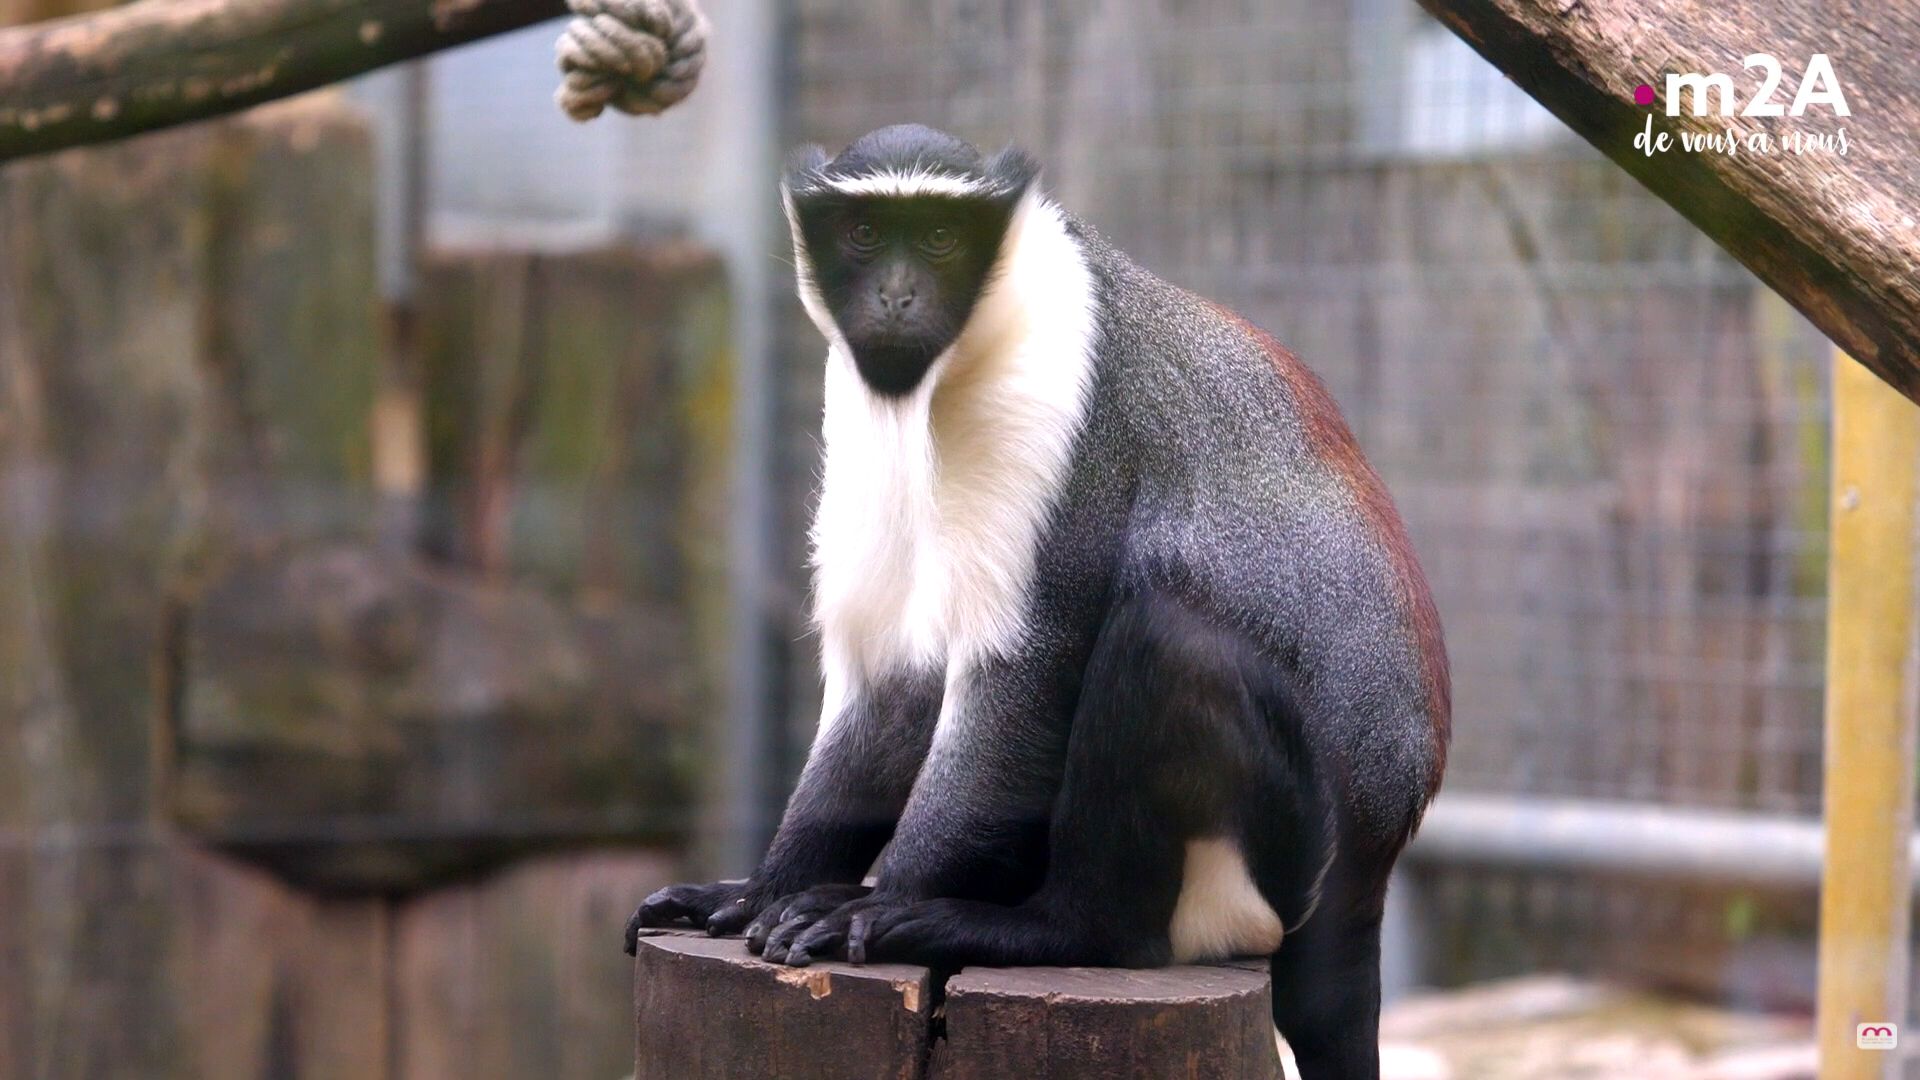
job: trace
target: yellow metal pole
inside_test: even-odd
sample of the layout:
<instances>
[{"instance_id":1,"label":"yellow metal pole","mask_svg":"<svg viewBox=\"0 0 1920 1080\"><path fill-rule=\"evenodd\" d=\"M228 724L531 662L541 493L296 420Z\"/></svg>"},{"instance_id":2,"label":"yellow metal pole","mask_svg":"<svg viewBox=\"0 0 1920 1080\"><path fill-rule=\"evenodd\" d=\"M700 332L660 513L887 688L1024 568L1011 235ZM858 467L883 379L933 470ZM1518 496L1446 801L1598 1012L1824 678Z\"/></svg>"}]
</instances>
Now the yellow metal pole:
<instances>
[{"instance_id":1,"label":"yellow metal pole","mask_svg":"<svg viewBox=\"0 0 1920 1080\"><path fill-rule=\"evenodd\" d=\"M1905 1020L1911 890L1908 851L1915 794L1915 571L1916 501L1920 494L1920 409L1852 359L1836 351L1834 364L1833 495L1829 576L1825 721L1825 789L1826 857L1821 890L1818 1007L1821 1080L1886 1080L1895 1076L1898 1054L1858 1048L1857 1025ZM1920 1033L1900 1032L1904 1044Z\"/></svg>"}]
</instances>

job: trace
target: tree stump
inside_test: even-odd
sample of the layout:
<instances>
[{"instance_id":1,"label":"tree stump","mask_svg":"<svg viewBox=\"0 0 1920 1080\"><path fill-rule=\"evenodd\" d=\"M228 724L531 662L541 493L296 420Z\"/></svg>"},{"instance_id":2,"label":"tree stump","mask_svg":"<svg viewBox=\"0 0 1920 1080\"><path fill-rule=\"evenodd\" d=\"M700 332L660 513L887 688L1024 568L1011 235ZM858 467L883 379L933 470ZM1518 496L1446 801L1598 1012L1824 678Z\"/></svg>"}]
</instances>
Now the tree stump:
<instances>
[{"instance_id":1,"label":"tree stump","mask_svg":"<svg viewBox=\"0 0 1920 1080\"><path fill-rule=\"evenodd\" d=\"M1081 968L968 969L944 981L925 968L900 965L817 964L804 970L769 964L749 954L741 940L671 932L641 939L636 965L636 1080L982 1080L1016 1075L1031 1080L1151 1080L1177 1076L1194 1080L1279 1080L1282 1074L1271 1018L1269 981L1264 960L1141 971Z\"/></svg>"},{"instance_id":2,"label":"tree stump","mask_svg":"<svg viewBox=\"0 0 1920 1080\"><path fill-rule=\"evenodd\" d=\"M717 939L694 933L670 933L640 939L635 972L636 1014L636 1080L916 1080L924 1076L931 1035L933 978L925 968L897 965L816 964L804 969L771 964L749 954L742 939Z\"/></svg>"}]
</instances>

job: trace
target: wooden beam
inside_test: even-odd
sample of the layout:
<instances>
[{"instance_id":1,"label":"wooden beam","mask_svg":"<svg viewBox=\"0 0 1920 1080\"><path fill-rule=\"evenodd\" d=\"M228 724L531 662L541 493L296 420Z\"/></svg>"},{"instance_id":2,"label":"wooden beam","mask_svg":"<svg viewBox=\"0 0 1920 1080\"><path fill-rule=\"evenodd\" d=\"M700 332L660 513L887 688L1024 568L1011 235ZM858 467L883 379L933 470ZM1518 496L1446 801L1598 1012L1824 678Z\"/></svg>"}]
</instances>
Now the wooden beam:
<instances>
[{"instance_id":1,"label":"wooden beam","mask_svg":"<svg viewBox=\"0 0 1920 1080\"><path fill-rule=\"evenodd\" d=\"M306 90L397 62L566 14L565 0L141 0L113 10L0 30L0 161L124 136L222 114Z\"/></svg>"},{"instance_id":2,"label":"wooden beam","mask_svg":"<svg viewBox=\"0 0 1920 1080\"><path fill-rule=\"evenodd\" d=\"M1834 460L1828 615L1825 754L1826 856L1820 910L1818 1017L1822 1080L1880 1080L1897 1076L1897 1054L1856 1048L1856 1024L1905 1021L1910 909L1909 846L1915 794L1915 619L1916 496L1920 491L1920 411L1843 354L1836 353L1834 368Z\"/></svg>"},{"instance_id":3,"label":"wooden beam","mask_svg":"<svg viewBox=\"0 0 1920 1080\"><path fill-rule=\"evenodd\" d=\"M1808 316L1830 338L1907 396L1920 402L1920 202L1914 198L1913 175L1920 158L1920 99L1912 91L1920 49L1920 5L1862 0L1807 4L1775 0L1419 0L1426 8L1555 115L1679 211ZM1690 96L1682 116L1666 116L1665 75L1727 73L1743 108L1754 98L1763 74L1742 65L1753 52L1777 56L1786 76L1771 102L1789 105L1813 54L1827 54L1852 111L1845 119L1816 103L1801 117L1694 116ZM1691 152L1678 147L1680 133L1723 133L1730 127L1741 135L1768 133L1773 152ZM1779 141L1796 133L1834 135L1846 128L1848 152L1794 153ZM1634 145L1650 118L1654 133L1667 133L1675 147L1649 155ZM1636 105L1635 90L1645 84L1658 93L1653 105Z\"/></svg>"}]
</instances>

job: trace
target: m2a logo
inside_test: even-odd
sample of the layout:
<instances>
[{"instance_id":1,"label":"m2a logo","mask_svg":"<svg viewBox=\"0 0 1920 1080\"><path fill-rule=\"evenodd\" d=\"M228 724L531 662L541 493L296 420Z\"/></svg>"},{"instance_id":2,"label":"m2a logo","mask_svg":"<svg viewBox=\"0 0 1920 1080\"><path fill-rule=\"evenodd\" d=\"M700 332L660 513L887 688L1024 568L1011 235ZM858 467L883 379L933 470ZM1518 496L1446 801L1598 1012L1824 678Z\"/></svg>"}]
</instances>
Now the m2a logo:
<instances>
[{"instance_id":1,"label":"m2a logo","mask_svg":"<svg viewBox=\"0 0 1920 1080\"><path fill-rule=\"evenodd\" d=\"M1889 1050L1897 1048L1897 1025L1889 1023L1877 1024L1862 1023L1856 1026L1856 1045L1858 1049Z\"/></svg>"},{"instance_id":2,"label":"m2a logo","mask_svg":"<svg viewBox=\"0 0 1920 1080\"><path fill-rule=\"evenodd\" d=\"M1748 72L1760 67L1765 73L1759 89L1739 115L1746 117L1802 116L1810 104L1826 104L1837 117L1850 117L1850 110L1828 55L1819 53L1812 54L1790 107L1773 100L1784 77L1780 61L1771 54L1756 53L1744 57L1743 64ZM1736 104L1734 82L1726 73L1698 73L1670 74L1666 75L1666 116L1681 115L1681 90L1691 90L1692 116L1708 115L1711 90L1717 96L1719 116L1734 116Z\"/></svg>"}]
</instances>

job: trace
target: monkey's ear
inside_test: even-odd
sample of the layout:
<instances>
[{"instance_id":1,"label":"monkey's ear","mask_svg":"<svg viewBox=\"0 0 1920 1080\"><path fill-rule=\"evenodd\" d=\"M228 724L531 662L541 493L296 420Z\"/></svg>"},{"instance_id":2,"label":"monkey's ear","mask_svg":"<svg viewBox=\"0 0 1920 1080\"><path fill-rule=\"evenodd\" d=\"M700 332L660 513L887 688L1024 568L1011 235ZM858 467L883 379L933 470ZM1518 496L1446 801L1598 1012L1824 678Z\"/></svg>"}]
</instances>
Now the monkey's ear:
<instances>
[{"instance_id":1,"label":"monkey's ear","mask_svg":"<svg viewBox=\"0 0 1920 1080\"><path fill-rule=\"evenodd\" d=\"M1009 146L993 156L986 164L985 169L987 175L993 180L997 192L1016 197L1024 194L1027 189L1037 178L1040 172L1040 167L1037 161L1023 150Z\"/></svg>"},{"instance_id":2,"label":"monkey's ear","mask_svg":"<svg viewBox=\"0 0 1920 1080\"><path fill-rule=\"evenodd\" d=\"M823 148L818 145L811 144L799 148L789 155L782 177L782 187L789 192L803 191L818 185L821 172L830 160Z\"/></svg>"}]
</instances>

